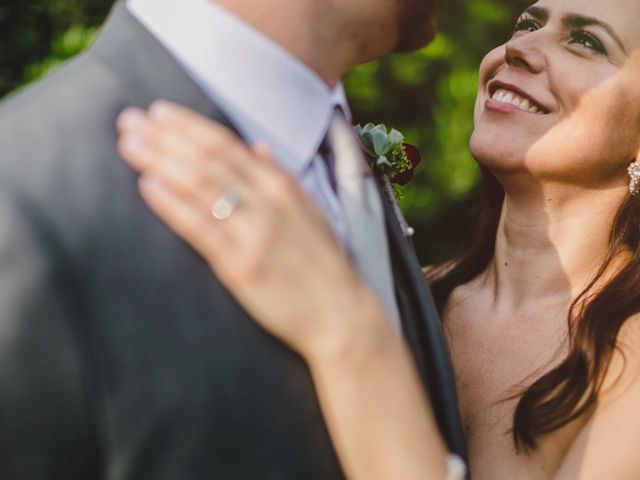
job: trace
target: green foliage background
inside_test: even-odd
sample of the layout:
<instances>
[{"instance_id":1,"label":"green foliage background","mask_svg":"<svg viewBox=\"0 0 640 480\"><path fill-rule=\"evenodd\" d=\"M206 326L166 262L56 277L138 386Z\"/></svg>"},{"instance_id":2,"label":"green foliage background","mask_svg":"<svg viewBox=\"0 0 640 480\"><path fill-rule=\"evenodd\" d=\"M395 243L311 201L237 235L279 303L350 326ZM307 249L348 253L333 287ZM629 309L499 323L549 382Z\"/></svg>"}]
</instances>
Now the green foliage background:
<instances>
[{"instance_id":1,"label":"green foliage background","mask_svg":"<svg viewBox=\"0 0 640 480\"><path fill-rule=\"evenodd\" d=\"M464 237L470 234L470 214L473 210L473 191L478 179L477 167L466 149L472 126L472 113L476 90L478 65L484 54L507 39L514 19L524 4L519 0L445 0L439 16L439 35L431 45L413 54L394 55L357 67L345 80L355 119L359 123L384 123L405 132L408 141L421 149L424 159L413 182L405 189L402 205L409 221L416 229L416 244L421 259L425 264L439 261L449 256ZM0 97L38 78L84 49L91 41L113 2L109 0L0 0Z\"/></svg>"}]
</instances>

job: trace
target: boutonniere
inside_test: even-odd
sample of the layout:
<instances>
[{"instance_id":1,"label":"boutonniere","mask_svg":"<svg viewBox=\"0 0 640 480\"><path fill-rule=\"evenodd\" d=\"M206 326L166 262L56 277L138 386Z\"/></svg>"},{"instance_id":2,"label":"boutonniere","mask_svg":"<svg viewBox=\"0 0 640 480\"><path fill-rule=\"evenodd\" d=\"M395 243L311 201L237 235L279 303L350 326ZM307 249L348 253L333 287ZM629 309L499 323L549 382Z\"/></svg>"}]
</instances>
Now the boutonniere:
<instances>
[{"instance_id":1,"label":"boutonniere","mask_svg":"<svg viewBox=\"0 0 640 480\"><path fill-rule=\"evenodd\" d=\"M396 129L388 130L386 126L382 124L375 125L370 123L362 127L358 124L355 129L363 149L372 169L380 179L383 193L391 204L405 236L409 237L414 234L414 229L408 225L398 204L398 200L402 197L402 187L409 183L413 178L415 169L421 161L420 151L414 146L404 142L404 135Z\"/></svg>"}]
</instances>

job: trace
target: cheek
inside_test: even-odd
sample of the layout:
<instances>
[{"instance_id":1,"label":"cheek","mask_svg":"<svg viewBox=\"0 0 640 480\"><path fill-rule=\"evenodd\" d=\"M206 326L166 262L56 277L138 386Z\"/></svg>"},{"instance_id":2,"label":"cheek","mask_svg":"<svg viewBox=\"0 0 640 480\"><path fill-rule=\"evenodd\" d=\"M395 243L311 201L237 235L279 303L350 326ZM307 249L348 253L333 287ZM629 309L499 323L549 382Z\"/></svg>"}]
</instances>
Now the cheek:
<instances>
[{"instance_id":1,"label":"cheek","mask_svg":"<svg viewBox=\"0 0 640 480\"><path fill-rule=\"evenodd\" d=\"M630 88L619 81L619 77L613 77L578 98L574 106L559 123L552 128L535 143L527 154L526 164L560 168L572 175L578 175L596 178L601 178L616 175L631 161L635 158L638 148L638 132L640 132L640 99L634 92L635 88Z\"/></svg>"},{"instance_id":2,"label":"cheek","mask_svg":"<svg viewBox=\"0 0 640 480\"><path fill-rule=\"evenodd\" d=\"M571 144L576 151L588 158L596 157L601 161L623 163L630 161L636 156L639 144L640 120L640 83L638 79L640 72L640 55L634 54L628 60L622 69L604 66L598 70L579 75L584 83L576 85L572 81L573 89L569 93L569 106L565 119L558 124L556 136L566 139L562 148L568 148ZM594 77L601 79L594 82Z\"/></svg>"},{"instance_id":3,"label":"cheek","mask_svg":"<svg viewBox=\"0 0 640 480\"><path fill-rule=\"evenodd\" d=\"M585 75L576 75L575 69L564 69L549 75L551 79L559 79L560 83L553 88L560 103L558 114L531 122L499 122L487 120L483 114L486 97L486 85L504 65L504 48L500 47L486 56L480 70L480 86L474 115L475 127L470 144L471 152L477 160L486 166L497 171L527 171L539 178L559 179L571 183L594 184L624 177L627 164L634 159L640 146L640 84L637 80L640 72L640 61L627 64L622 71L609 69ZM594 75L602 79L600 83L594 83Z\"/></svg>"},{"instance_id":4,"label":"cheek","mask_svg":"<svg viewBox=\"0 0 640 480\"><path fill-rule=\"evenodd\" d=\"M470 147L472 154L479 162L492 169L503 172L528 171L537 178L562 179L570 183L592 183L619 174L633 158L637 147L636 132L640 131L635 120L637 109L621 108L622 99L600 91L584 98L571 112L564 115L560 121L555 122L552 117L518 117L509 122L487 120L481 112L476 114L480 119L471 138Z\"/></svg>"},{"instance_id":5,"label":"cheek","mask_svg":"<svg viewBox=\"0 0 640 480\"><path fill-rule=\"evenodd\" d=\"M474 124L478 124L484 104L488 96L487 89L488 84L496 75L500 70L506 66L505 59L505 46L501 45L488 53L483 59L479 68L479 80L478 89L474 111Z\"/></svg>"},{"instance_id":6,"label":"cheek","mask_svg":"<svg viewBox=\"0 0 640 480\"><path fill-rule=\"evenodd\" d=\"M506 66L505 57L505 45L501 45L490 51L483 59L479 68L479 80L480 90L485 88L490 80L494 78L500 69Z\"/></svg>"}]
</instances>

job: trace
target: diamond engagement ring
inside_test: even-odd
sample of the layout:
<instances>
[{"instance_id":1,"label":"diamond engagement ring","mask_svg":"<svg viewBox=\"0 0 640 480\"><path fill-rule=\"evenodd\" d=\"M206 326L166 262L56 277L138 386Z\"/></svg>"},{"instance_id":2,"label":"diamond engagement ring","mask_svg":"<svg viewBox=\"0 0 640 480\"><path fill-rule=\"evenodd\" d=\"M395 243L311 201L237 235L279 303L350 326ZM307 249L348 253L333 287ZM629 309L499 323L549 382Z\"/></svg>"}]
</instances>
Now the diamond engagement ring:
<instances>
[{"instance_id":1,"label":"diamond engagement ring","mask_svg":"<svg viewBox=\"0 0 640 480\"><path fill-rule=\"evenodd\" d=\"M242 200L244 196L244 190L239 187L233 187L228 190L212 204L211 210L212 216L218 220L224 220L230 217Z\"/></svg>"}]
</instances>

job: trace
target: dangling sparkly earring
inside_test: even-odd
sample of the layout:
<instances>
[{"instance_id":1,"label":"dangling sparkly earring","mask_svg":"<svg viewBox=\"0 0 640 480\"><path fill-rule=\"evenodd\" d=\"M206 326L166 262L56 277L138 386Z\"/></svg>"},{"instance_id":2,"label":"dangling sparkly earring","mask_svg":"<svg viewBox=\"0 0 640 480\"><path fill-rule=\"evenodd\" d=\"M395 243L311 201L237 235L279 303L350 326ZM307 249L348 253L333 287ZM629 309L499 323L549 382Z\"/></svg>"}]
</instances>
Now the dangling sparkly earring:
<instances>
[{"instance_id":1,"label":"dangling sparkly earring","mask_svg":"<svg viewBox=\"0 0 640 480\"><path fill-rule=\"evenodd\" d=\"M629 190L631 195L636 195L640 190L640 165L637 161L633 161L629 166L627 170L630 178L629 186Z\"/></svg>"}]
</instances>

